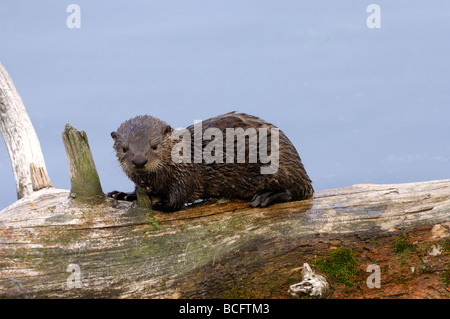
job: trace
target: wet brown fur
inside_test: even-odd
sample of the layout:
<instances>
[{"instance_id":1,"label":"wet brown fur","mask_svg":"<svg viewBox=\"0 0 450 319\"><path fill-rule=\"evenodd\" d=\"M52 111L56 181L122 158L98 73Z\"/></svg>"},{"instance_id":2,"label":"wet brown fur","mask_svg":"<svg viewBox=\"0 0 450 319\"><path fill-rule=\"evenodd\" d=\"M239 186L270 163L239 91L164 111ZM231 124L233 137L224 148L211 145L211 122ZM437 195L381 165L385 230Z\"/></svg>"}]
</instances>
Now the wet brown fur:
<instances>
[{"instance_id":1,"label":"wet brown fur","mask_svg":"<svg viewBox=\"0 0 450 319\"><path fill-rule=\"evenodd\" d=\"M266 206L276 202L282 202L307 199L313 196L313 188L299 156L294 146L280 129L279 134L279 170L274 174L261 174L260 167L271 164L248 163L248 137L246 141L246 162L241 164L235 163L225 163L225 149L224 153L224 163L173 163L171 156L171 152L174 145L179 142L172 139L171 134L173 130L168 124L156 118L149 116L138 116L121 124L117 132L110 133L115 141L114 146L119 161L124 171L135 184L146 186L154 200L156 209L164 211L174 211L182 208L185 203L193 202L199 199L206 199L223 197L227 198L252 199L252 206ZM268 128L269 132L267 139L270 152L270 130L274 126L254 116L231 112L202 122L203 133L209 127L219 128L223 133L225 147L226 128ZM191 142L192 160L194 152L194 125L187 127L191 135ZM132 159L147 159L146 165L140 168L133 164ZM203 147L207 144L211 141L203 141Z\"/></svg>"}]
</instances>

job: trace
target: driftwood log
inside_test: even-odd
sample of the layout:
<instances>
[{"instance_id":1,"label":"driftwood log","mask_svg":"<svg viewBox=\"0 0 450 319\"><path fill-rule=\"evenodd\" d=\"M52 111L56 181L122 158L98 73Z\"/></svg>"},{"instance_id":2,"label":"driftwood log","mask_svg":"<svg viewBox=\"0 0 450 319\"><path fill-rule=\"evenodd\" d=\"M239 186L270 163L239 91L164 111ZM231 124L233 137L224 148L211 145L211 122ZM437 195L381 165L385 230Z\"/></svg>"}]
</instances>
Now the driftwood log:
<instances>
[{"instance_id":1,"label":"driftwood log","mask_svg":"<svg viewBox=\"0 0 450 319\"><path fill-rule=\"evenodd\" d=\"M109 200L97 205L77 203L70 197L68 190L44 189L18 201L0 213L0 224L4 227L0 237L1 257L0 282L0 297L58 298L87 297L116 298L290 298L289 287L302 280L299 267L317 257L326 255L329 250L341 246L352 248L362 263L358 285L348 288L335 283L333 297L390 297L394 296L449 298L448 286L437 279L448 267L449 251L434 256L425 254L420 261L407 267L400 294L393 278L399 275L401 266L392 248L399 234L407 234L413 244L427 243L427 249L443 247L449 233L450 219L450 180L428 182L388 185L359 185L333 190L318 191L312 200L279 204L265 209L249 208L247 202L219 200L196 205L174 213L167 214L135 208L134 204ZM433 268L426 275L433 279L433 290L423 297L414 282L419 275L420 263L427 260ZM365 271L368 264L378 264L382 267L380 289L370 289L364 284L368 275ZM415 265L416 273L409 269ZM342 291L353 292L347 296Z\"/></svg>"},{"instance_id":2,"label":"driftwood log","mask_svg":"<svg viewBox=\"0 0 450 319\"><path fill-rule=\"evenodd\" d=\"M43 188L52 187L46 168L39 141L33 126L23 103L9 75L0 61L0 131L5 141L12 164L14 176L16 183L16 190L18 199L22 198L29 195L35 191Z\"/></svg>"}]
</instances>

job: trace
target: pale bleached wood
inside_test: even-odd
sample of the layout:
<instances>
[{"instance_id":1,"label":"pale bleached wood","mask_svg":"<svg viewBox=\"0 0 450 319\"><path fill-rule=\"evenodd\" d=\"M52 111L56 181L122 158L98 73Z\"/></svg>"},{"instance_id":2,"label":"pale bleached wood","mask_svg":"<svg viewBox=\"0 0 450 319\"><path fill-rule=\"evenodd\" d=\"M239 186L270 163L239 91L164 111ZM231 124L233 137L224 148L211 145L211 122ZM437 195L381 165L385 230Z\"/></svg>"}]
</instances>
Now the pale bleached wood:
<instances>
[{"instance_id":1,"label":"pale bleached wood","mask_svg":"<svg viewBox=\"0 0 450 319\"><path fill-rule=\"evenodd\" d=\"M53 187L49 179L39 141L35 131L21 98L16 89L13 82L0 61L0 132L4 138L11 161L16 185L16 190L18 199L29 195L34 191L49 187Z\"/></svg>"},{"instance_id":2,"label":"pale bleached wood","mask_svg":"<svg viewBox=\"0 0 450 319\"><path fill-rule=\"evenodd\" d=\"M238 287L244 278L253 280L252 291L256 291L258 297L271 298L282 290L289 296L288 288L302 279L282 280L292 272L285 270L303 265L302 251L313 248L319 251L327 243L346 239L356 244L431 225L445 231L439 236L447 236L450 223L450 179L418 183L383 185L356 185L338 189L318 191L312 200L279 204L264 209L248 207L248 202L214 201L168 214L137 209L129 202L109 200L95 207L74 203L67 190L42 190L27 198L22 199L0 212L0 225L5 228L0 238L1 256L0 281L0 297L24 297L66 298L79 297L128 298L219 298L227 294L231 287ZM80 267L81 288L69 288L67 267L73 263ZM258 281L259 276L265 280Z\"/></svg>"}]
</instances>

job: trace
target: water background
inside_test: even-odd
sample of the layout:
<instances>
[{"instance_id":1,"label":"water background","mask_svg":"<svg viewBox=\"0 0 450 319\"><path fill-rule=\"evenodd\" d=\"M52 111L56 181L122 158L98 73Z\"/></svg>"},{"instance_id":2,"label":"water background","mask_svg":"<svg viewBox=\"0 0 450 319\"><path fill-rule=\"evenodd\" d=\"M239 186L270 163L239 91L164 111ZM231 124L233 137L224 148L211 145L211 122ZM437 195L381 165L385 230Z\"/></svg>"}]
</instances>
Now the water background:
<instances>
[{"instance_id":1,"label":"water background","mask_svg":"<svg viewBox=\"0 0 450 319\"><path fill-rule=\"evenodd\" d=\"M125 120L140 114L149 114L163 119L174 127L184 127L205 119L234 110L256 115L278 126L296 146L316 190L340 187L362 183L398 183L450 178L450 1L389 1L331 0L325 1L271 0L238 0L96 1L1 1L0 6L0 58L16 85L38 134L51 180L55 187L70 189L67 161L61 136L66 122L87 133L104 192L116 189L129 191L134 187L122 172L114 154L110 133ZM0 141L0 210L16 200L15 185L8 154L4 143ZM368 29L366 7L373 2L381 7L381 29ZM81 29L68 29L66 8L72 2L81 7Z\"/></svg>"}]
</instances>

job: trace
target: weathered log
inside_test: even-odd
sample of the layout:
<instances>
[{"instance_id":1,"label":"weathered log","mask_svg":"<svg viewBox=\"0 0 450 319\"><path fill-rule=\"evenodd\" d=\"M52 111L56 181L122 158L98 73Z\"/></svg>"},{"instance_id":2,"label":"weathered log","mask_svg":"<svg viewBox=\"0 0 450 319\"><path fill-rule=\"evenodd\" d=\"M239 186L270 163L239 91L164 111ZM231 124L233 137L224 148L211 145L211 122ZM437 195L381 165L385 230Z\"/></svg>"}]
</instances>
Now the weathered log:
<instances>
[{"instance_id":1,"label":"weathered log","mask_svg":"<svg viewBox=\"0 0 450 319\"><path fill-rule=\"evenodd\" d=\"M68 124L66 124L65 129L62 135L64 145L68 162L71 185L71 197L75 198L78 200L93 204L101 202L105 196L102 190L100 181L90 149L87 136L84 130L80 132Z\"/></svg>"},{"instance_id":2,"label":"weathered log","mask_svg":"<svg viewBox=\"0 0 450 319\"><path fill-rule=\"evenodd\" d=\"M36 133L22 101L10 77L0 61L0 132L3 136L11 160L16 186L16 190L18 199L29 195L34 191L49 187L53 187L49 179L39 141Z\"/></svg>"},{"instance_id":3,"label":"weathered log","mask_svg":"<svg viewBox=\"0 0 450 319\"><path fill-rule=\"evenodd\" d=\"M314 259L337 247L349 247L354 251L361 264L353 286L348 286L332 281L333 291L330 297L415 297L450 298L448 284L443 277L449 266L448 238L450 223L450 179L418 183L385 185L356 185L339 189L318 191L312 200L278 204L265 209L248 207L248 202L218 200L194 205L170 214L138 209L132 203L110 200L94 207L73 201L66 190L41 190L17 202L0 212L0 224L3 228L0 238L0 296L6 298L58 298L87 297L118 298L293 298L287 290L302 279L300 267L306 262L314 266ZM369 274L365 272L369 264L378 264L381 268L381 288L371 288L365 283ZM405 236L411 246L415 248L414 253L398 253L394 248L399 235ZM427 252L433 245L441 253L433 254ZM429 267L427 271L419 271L423 265Z\"/></svg>"}]
</instances>

